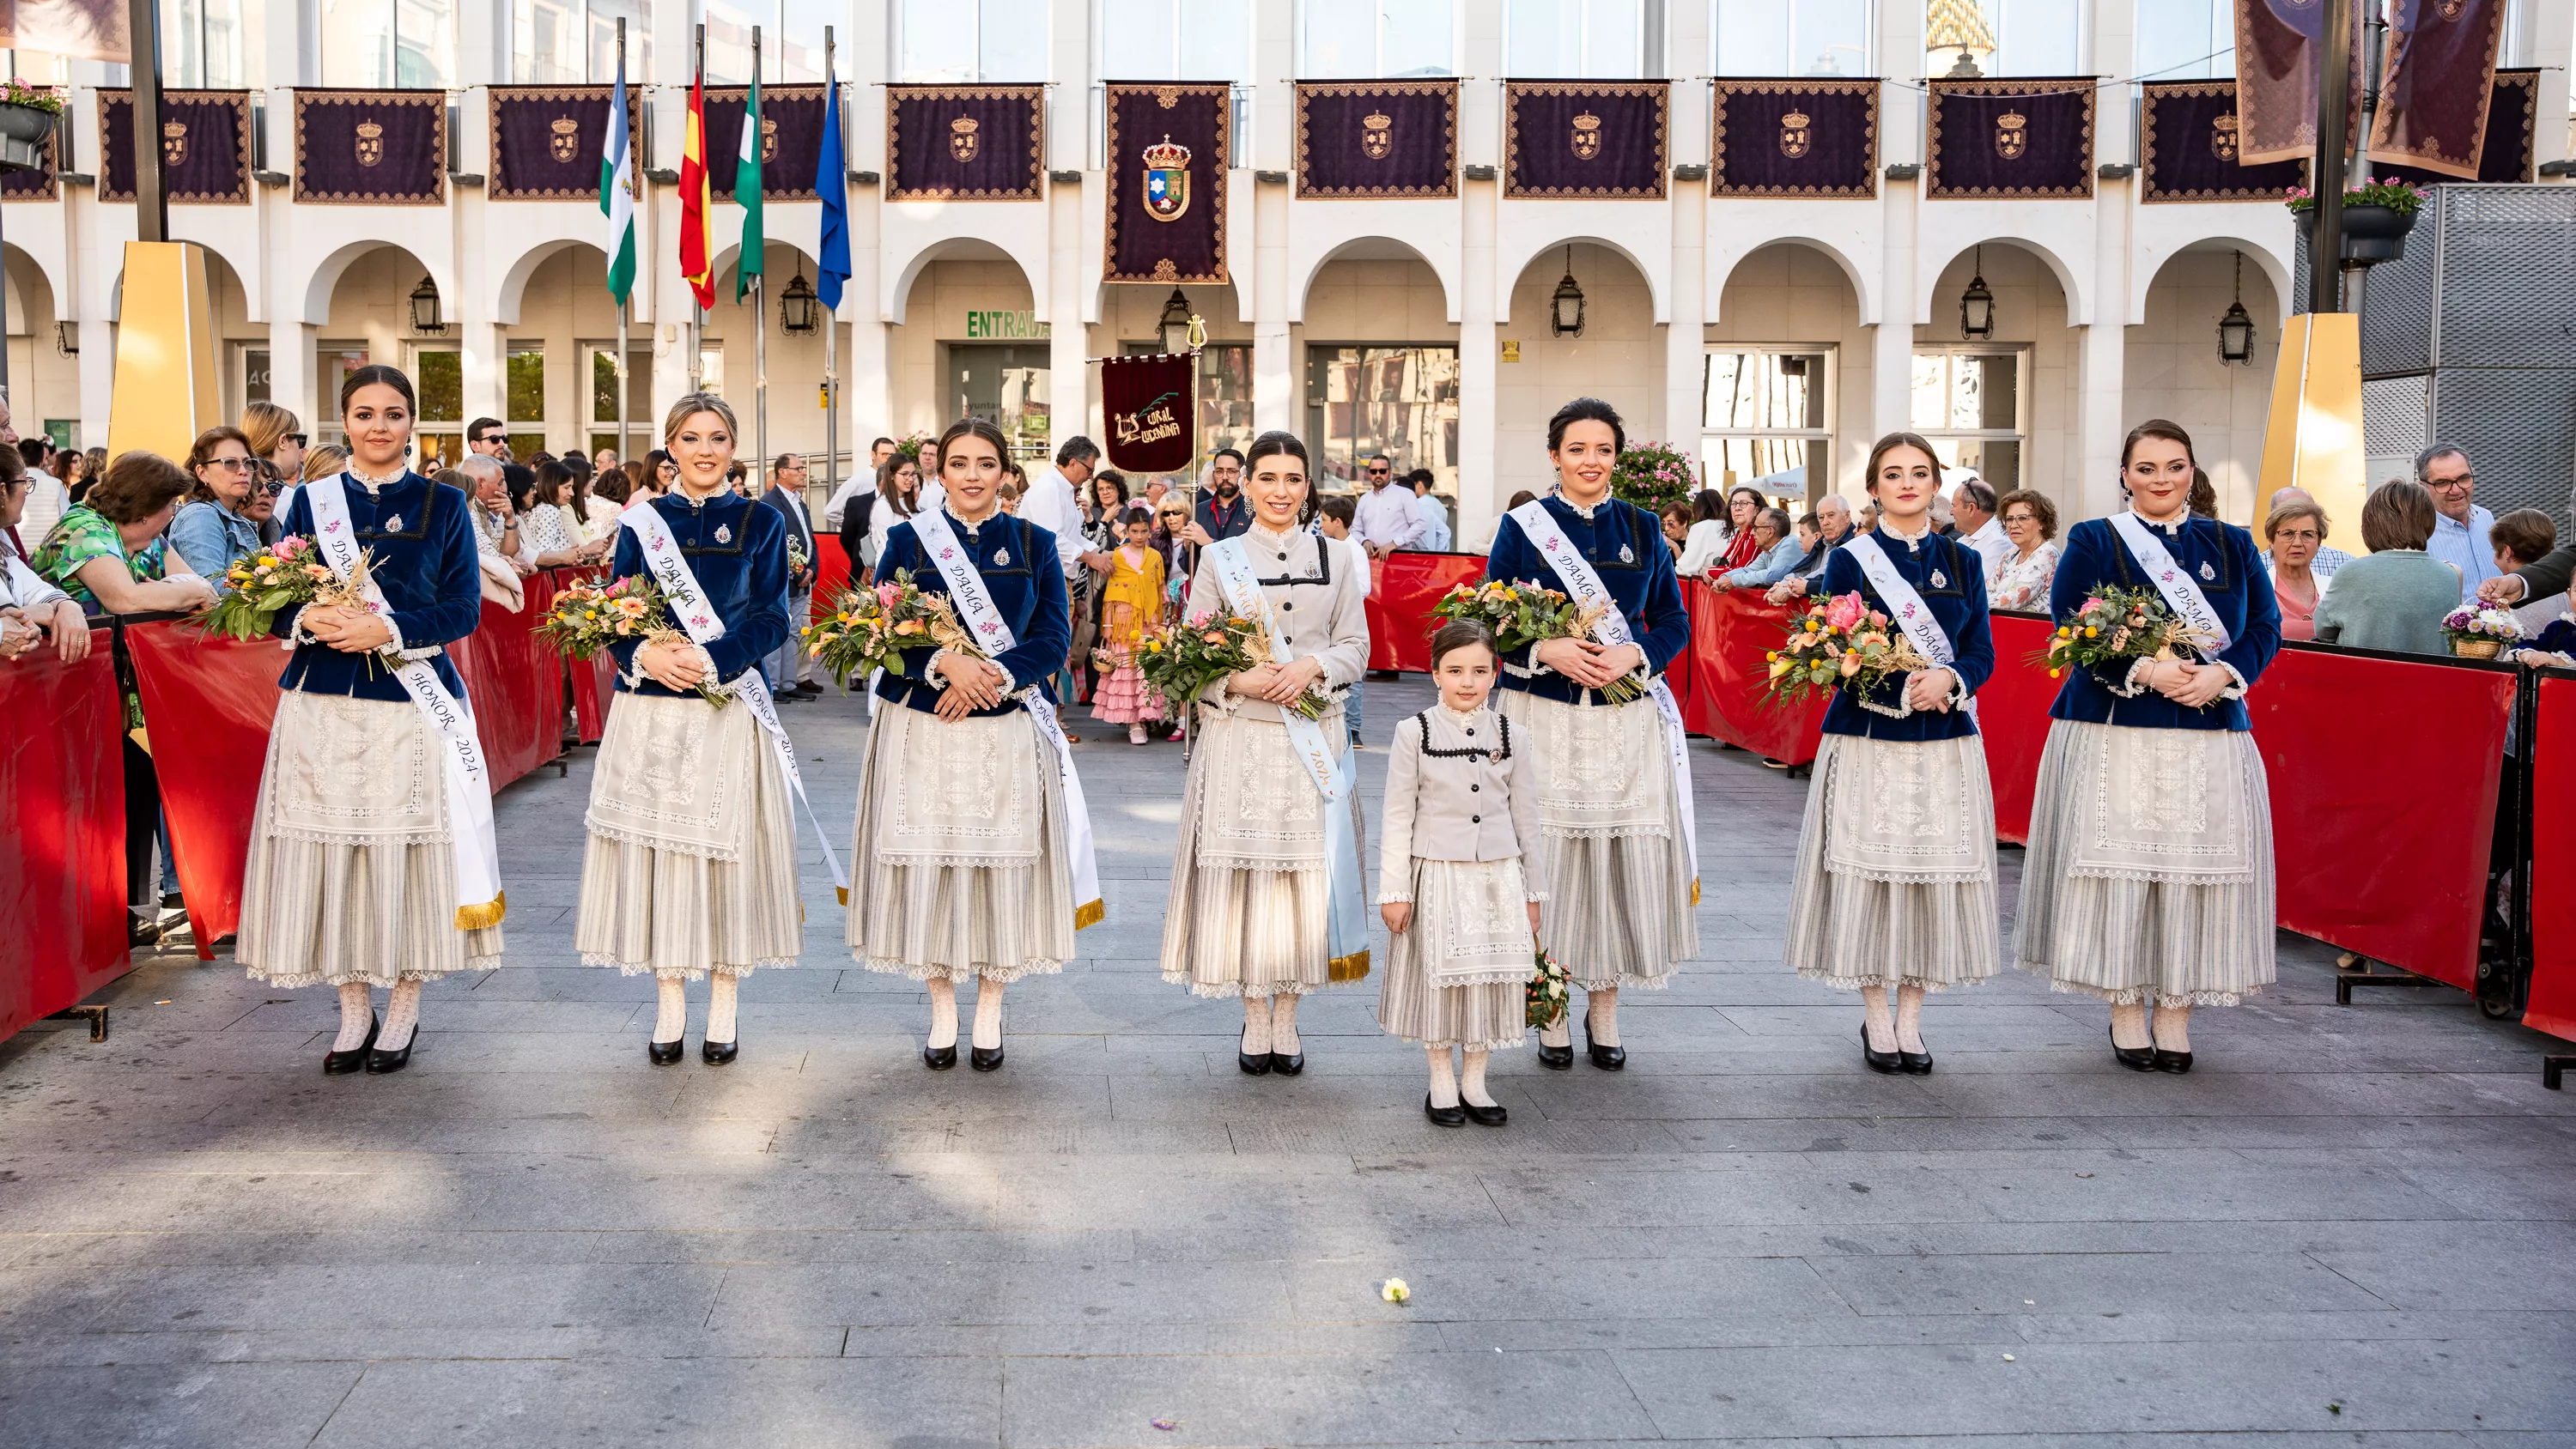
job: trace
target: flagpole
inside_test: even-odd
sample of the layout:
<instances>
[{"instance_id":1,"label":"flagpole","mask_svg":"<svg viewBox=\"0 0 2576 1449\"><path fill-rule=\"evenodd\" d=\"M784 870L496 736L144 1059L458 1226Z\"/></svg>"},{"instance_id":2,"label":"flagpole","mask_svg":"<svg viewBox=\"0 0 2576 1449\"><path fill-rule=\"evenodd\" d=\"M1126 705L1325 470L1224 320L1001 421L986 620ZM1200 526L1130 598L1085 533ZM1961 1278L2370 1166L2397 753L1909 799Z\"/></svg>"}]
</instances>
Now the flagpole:
<instances>
[{"instance_id":1,"label":"flagpole","mask_svg":"<svg viewBox=\"0 0 2576 1449\"><path fill-rule=\"evenodd\" d=\"M619 300L615 374L617 381L617 451L621 465L629 458L630 435L629 333L631 309L631 281L629 294ZM621 16L614 22L618 73L622 86L626 61L626 19ZM640 176L640 158L630 158L630 167ZM620 143L623 138L612 138L612 144Z\"/></svg>"},{"instance_id":2,"label":"flagpole","mask_svg":"<svg viewBox=\"0 0 2576 1449\"><path fill-rule=\"evenodd\" d=\"M696 303L693 289L688 330L689 354L687 360L687 373L692 391L703 391L703 331L708 309ZM694 26L695 61L693 75L698 88L703 89L706 25L702 21ZM709 164L712 158L701 156L701 167ZM702 151L706 144L706 138L702 132L700 139Z\"/></svg>"},{"instance_id":3,"label":"flagpole","mask_svg":"<svg viewBox=\"0 0 2576 1449\"><path fill-rule=\"evenodd\" d=\"M837 318L833 309L824 313L823 407L826 417L826 499L837 495L839 482L837 469L839 440L837 404ZM825 81L827 93L826 116L834 115L834 109L829 103L836 89L834 27L824 27L825 63ZM828 184L845 187L845 177L832 177Z\"/></svg>"},{"instance_id":4,"label":"flagpole","mask_svg":"<svg viewBox=\"0 0 2576 1449\"><path fill-rule=\"evenodd\" d=\"M749 259L760 269L752 273L751 292L755 325L755 466L752 472L755 483L765 489L769 455L766 440L767 380L765 366L765 257ZM761 59L761 26L752 26L751 49L754 93L758 90ZM744 142L757 165L760 157L761 138L755 134ZM751 108L746 109L744 126L755 127L759 123ZM765 192L765 170L763 166L759 190ZM765 252L765 225L759 242ZM743 261L738 257L738 271Z\"/></svg>"}]
</instances>

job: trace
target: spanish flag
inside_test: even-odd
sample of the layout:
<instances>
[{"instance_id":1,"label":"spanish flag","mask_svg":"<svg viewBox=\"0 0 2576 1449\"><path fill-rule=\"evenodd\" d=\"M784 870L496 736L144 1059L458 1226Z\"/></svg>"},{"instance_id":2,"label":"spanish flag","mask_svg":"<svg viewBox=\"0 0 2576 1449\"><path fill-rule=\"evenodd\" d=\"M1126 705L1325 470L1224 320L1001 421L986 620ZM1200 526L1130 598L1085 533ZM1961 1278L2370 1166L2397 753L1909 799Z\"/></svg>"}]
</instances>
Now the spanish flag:
<instances>
[{"instance_id":1,"label":"spanish flag","mask_svg":"<svg viewBox=\"0 0 2576 1449\"><path fill-rule=\"evenodd\" d=\"M712 307L714 294L709 227L710 189L705 157L706 141L703 69L695 76L686 118L680 173L682 215L679 243L680 268L701 311Z\"/></svg>"}]
</instances>

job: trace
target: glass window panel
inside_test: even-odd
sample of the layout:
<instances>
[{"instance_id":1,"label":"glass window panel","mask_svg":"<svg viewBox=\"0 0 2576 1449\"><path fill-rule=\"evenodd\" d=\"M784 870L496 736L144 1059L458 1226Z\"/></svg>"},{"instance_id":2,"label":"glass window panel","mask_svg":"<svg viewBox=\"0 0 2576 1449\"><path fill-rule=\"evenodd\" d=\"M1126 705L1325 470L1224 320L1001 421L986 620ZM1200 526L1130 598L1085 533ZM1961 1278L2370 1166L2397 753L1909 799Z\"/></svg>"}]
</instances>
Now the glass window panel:
<instances>
[{"instance_id":1,"label":"glass window panel","mask_svg":"<svg viewBox=\"0 0 2576 1449\"><path fill-rule=\"evenodd\" d=\"M1916 354L1912 363L1909 413L1911 426L1918 432L1939 429L1947 425L1949 354Z\"/></svg>"},{"instance_id":2,"label":"glass window panel","mask_svg":"<svg viewBox=\"0 0 2576 1449\"><path fill-rule=\"evenodd\" d=\"M1381 53L1377 72L1385 77L1442 76L1453 74L1452 7L1437 0L1383 0Z\"/></svg>"},{"instance_id":3,"label":"glass window panel","mask_svg":"<svg viewBox=\"0 0 2576 1449\"><path fill-rule=\"evenodd\" d=\"M779 25L781 33L772 41L777 47L774 59L765 53L766 80L784 83L818 83L824 76L824 27L837 24L845 39L848 27L847 6L842 0L782 0Z\"/></svg>"},{"instance_id":4,"label":"glass window panel","mask_svg":"<svg viewBox=\"0 0 2576 1449\"><path fill-rule=\"evenodd\" d=\"M2011 430L2018 425L2018 354L1972 356L1960 358L1962 381L1973 374L1977 403L1972 420L1960 425L1993 430Z\"/></svg>"},{"instance_id":5,"label":"glass window panel","mask_svg":"<svg viewBox=\"0 0 2576 1449\"><path fill-rule=\"evenodd\" d=\"M1714 31L1717 73L1728 75L1838 75L1858 77L1871 74L1871 32L1868 0L1717 0Z\"/></svg>"},{"instance_id":6,"label":"glass window panel","mask_svg":"<svg viewBox=\"0 0 2576 1449\"><path fill-rule=\"evenodd\" d=\"M1781 75L1791 73L1791 0L1716 0L1715 26L1716 68L1723 75Z\"/></svg>"},{"instance_id":7,"label":"glass window panel","mask_svg":"<svg viewBox=\"0 0 2576 1449\"><path fill-rule=\"evenodd\" d=\"M2073 75L2081 72L2082 7L2063 0L1985 0L1985 6L1999 46L1991 72L2002 75ZM2001 10L2002 25L1993 26L1995 11Z\"/></svg>"},{"instance_id":8,"label":"glass window panel","mask_svg":"<svg viewBox=\"0 0 2576 1449\"><path fill-rule=\"evenodd\" d=\"M322 83L332 86L380 87L392 84L392 34L395 0L322 0Z\"/></svg>"},{"instance_id":9,"label":"glass window panel","mask_svg":"<svg viewBox=\"0 0 2576 1449\"><path fill-rule=\"evenodd\" d=\"M506 411L510 423L542 422L546 419L545 400L545 355L541 345L524 349L514 346L508 354L506 368Z\"/></svg>"},{"instance_id":10,"label":"glass window panel","mask_svg":"<svg viewBox=\"0 0 2576 1449\"><path fill-rule=\"evenodd\" d=\"M1101 78L1124 80L1164 80L1181 78L1173 73L1175 0L1100 0Z\"/></svg>"},{"instance_id":11,"label":"glass window panel","mask_svg":"<svg viewBox=\"0 0 2576 1449\"><path fill-rule=\"evenodd\" d=\"M1934 437L1930 439L1936 455L1945 469L1969 469L2001 494L2021 486L2019 471L2021 443L2018 439Z\"/></svg>"},{"instance_id":12,"label":"glass window panel","mask_svg":"<svg viewBox=\"0 0 2576 1449\"><path fill-rule=\"evenodd\" d=\"M2148 79L2183 79L2232 76L2234 71L2232 14L2220 0L2139 0L2136 12L2137 73Z\"/></svg>"},{"instance_id":13,"label":"glass window panel","mask_svg":"<svg viewBox=\"0 0 2576 1449\"><path fill-rule=\"evenodd\" d=\"M414 357L415 379L419 400L419 418L422 423L460 423L463 419L461 353L450 350L418 352Z\"/></svg>"},{"instance_id":14,"label":"glass window panel","mask_svg":"<svg viewBox=\"0 0 2576 1449\"><path fill-rule=\"evenodd\" d=\"M1830 479L1828 440L1793 437L1705 437L1701 447L1704 486L1722 491L1740 484L1750 484L1774 499L1803 500L1824 490L1809 481Z\"/></svg>"},{"instance_id":15,"label":"glass window panel","mask_svg":"<svg viewBox=\"0 0 2576 1449\"><path fill-rule=\"evenodd\" d=\"M696 389L723 396L725 373L721 344L702 342L700 349L699 378Z\"/></svg>"},{"instance_id":16,"label":"glass window panel","mask_svg":"<svg viewBox=\"0 0 2576 1449\"><path fill-rule=\"evenodd\" d=\"M1644 20L1642 0L1583 0L1583 76L1598 79L1635 79L1639 74L1644 52Z\"/></svg>"},{"instance_id":17,"label":"glass window panel","mask_svg":"<svg viewBox=\"0 0 2576 1449\"><path fill-rule=\"evenodd\" d=\"M1422 466L1433 469L1435 491L1455 494L1458 457L1458 356L1454 345L1411 347L1313 347L1309 353L1309 441L1317 456L1317 482L1329 488L1355 487L1365 459L1380 451L1391 455L1399 472Z\"/></svg>"},{"instance_id":18,"label":"glass window panel","mask_svg":"<svg viewBox=\"0 0 2576 1449\"><path fill-rule=\"evenodd\" d=\"M1019 83L1040 82L1047 79L1048 20L1043 0L980 0L980 80L990 83Z\"/></svg>"},{"instance_id":19,"label":"glass window panel","mask_svg":"<svg viewBox=\"0 0 2576 1449\"><path fill-rule=\"evenodd\" d=\"M581 15L578 4L562 0L520 0L513 13L512 77L516 82L531 84L574 84L584 79L578 70Z\"/></svg>"},{"instance_id":20,"label":"glass window panel","mask_svg":"<svg viewBox=\"0 0 2576 1449\"><path fill-rule=\"evenodd\" d=\"M1250 0L1191 0L1179 6L1180 20L1176 80L1219 80L1241 82L1250 79L1251 15Z\"/></svg>"},{"instance_id":21,"label":"glass window panel","mask_svg":"<svg viewBox=\"0 0 2576 1449\"><path fill-rule=\"evenodd\" d=\"M604 85L616 78L615 21L621 17L627 20L628 70L629 84L641 84L652 77L652 0L587 0L584 10L587 26L585 59L587 80Z\"/></svg>"},{"instance_id":22,"label":"glass window panel","mask_svg":"<svg viewBox=\"0 0 2576 1449\"><path fill-rule=\"evenodd\" d=\"M243 349L242 358L244 403L271 401L270 387L272 375L270 353L265 347Z\"/></svg>"},{"instance_id":23,"label":"glass window panel","mask_svg":"<svg viewBox=\"0 0 2576 1449\"><path fill-rule=\"evenodd\" d=\"M718 0L708 0L704 6L706 79L710 85L746 85L751 77L751 28L756 24L766 25L774 22L774 11L767 5L737 5Z\"/></svg>"},{"instance_id":24,"label":"glass window panel","mask_svg":"<svg viewBox=\"0 0 2576 1449\"><path fill-rule=\"evenodd\" d=\"M1050 353L1048 347L1007 344L950 344L947 349L951 415L982 418L1002 430L1013 458L1023 463L1052 456Z\"/></svg>"},{"instance_id":25,"label":"glass window panel","mask_svg":"<svg viewBox=\"0 0 2576 1449\"><path fill-rule=\"evenodd\" d=\"M1506 8L1506 76L1537 78L1583 75L1582 0L1510 0Z\"/></svg>"},{"instance_id":26,"label":"glass window panel","mask_svg":"<svg viewBox=\"0 0 2576 1449\"><path fill-rule=\"evenodd\" d=\"M975 72L976 18L972 9L953 0L902 0L900 17L901 37L900 81L911 83L972 80Z\"/></svg>"},{"instance_id":27,"label":"glass window panel","mask_svg":"<svg viewBox=\"0 0 2576 1449\"><path fill-rule=\"evenodd\" d=\"M365 344L324 341L316 345L316 396L309 416L317 420L315 436L342 443L346 441L337 404L340 388L350 374L367 365L370 360Z\"/></svg>"},{"instance_id":28,"label":"glass window panel","mask_svg":"<svg viewBox=\"0 0 2576 1449\"><path fill-rule=\"evenodd\" d=\"M395 85L406 88L446 88L453 79L453 8L450 0L397 0Z\"/></svg>"},{"instance_id":29,"label":"glass window panel","mask_svg":"<svg viewBox=\"0 0 2576 1449\"><path fill-rule=\"evenodd\" d=\"M1199 420L1203 436L1202 457L1226 446L1242 451L1257 434L1253 418L1252 380L1253 348L1248 344L1210 344L1201 350L1198 370L1199 392Z\"/></svg>"},{"instance_id":30,"label":"glass window panel","mask_svg":"<svg viewBox=\"0 0 2576 1449\"><path fill-rule=\"evenodd\" d=\"M613 424L617 421L618 388L613 347L596 346L590 349L591 421ZM649 348L636 348L631 338L627 380L630 393L630 424L649 428L642 415L650 410L650 386L652 354Z\"/></svg>"},{"instance_id":31,"label":"glass window panel","mask_svg":"<svg viewBox=\"0 0 2576 1449\"><path fill-rule=\"evenodd\" d=\"M1317 79L1366 78L1376 74L1376 32L1377 0L1307 0L1299 7L1303 17L1303 58L1299 70L1301 77Z\"/></svg>"}]
</instances>

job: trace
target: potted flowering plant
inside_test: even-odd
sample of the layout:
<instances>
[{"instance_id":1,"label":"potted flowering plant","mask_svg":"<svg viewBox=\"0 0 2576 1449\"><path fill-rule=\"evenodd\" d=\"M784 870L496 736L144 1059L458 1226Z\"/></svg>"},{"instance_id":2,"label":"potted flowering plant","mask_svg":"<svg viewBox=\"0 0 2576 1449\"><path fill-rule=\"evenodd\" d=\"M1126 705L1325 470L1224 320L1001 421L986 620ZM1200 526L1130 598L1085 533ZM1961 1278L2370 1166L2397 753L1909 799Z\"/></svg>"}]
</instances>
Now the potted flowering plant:
<instances>
[{"instance_id":1,"label":"potted flowering plant","mask_svg":"<svg viewBox=\"0 0 2576 1449\"><path fill-rule=\"evenodd\" d=\"M2494 660L2505 647L2523 637L2519 622L2509 609L2493 605L2465 604L2446 615L2440 628L2456 657Z\"/></svg>"},{"instance_id":2,"label":"potted flowering plant","mask_svg":"<svg viewBox=\"0 0 2576 1449\"><path fill-rule=\"evenodd\" d=\"M63 103L62 92L54 88L29 85L13 76L0 81L0 140L9 143L7 160L28 168L41 164L40 155L45 139L54 132Z\"/></svg>"},{"instance_id":3,"label":"potted flowering plant","mask_svg":"<svg viewBox=\"0 0 2576 1449\"><path fill-rule=\"evenodd\" d=\"M1698 485L1693 461L1672 446L1663 442L1639 441L1630 443L1620 452L1612 472L1613 495L1654 512L1671 503L1686 501Z\"/></svg>"},{"instance_id":4,"label":"potted flowering plant","mask_svg":"<svg viewBox=\"0 0 2576 1449\"><path fill-rule=\"evenodd\" d=\"M2402 244L2426 198L2425 191L2398 177L2385 177L2346 189L2341 214L2343 260L2371 264L2402 258ZM2304 232L2313 232L2317 196L2307 188L2291 188L2285 200Z\"/></svg>"}]
</instances>

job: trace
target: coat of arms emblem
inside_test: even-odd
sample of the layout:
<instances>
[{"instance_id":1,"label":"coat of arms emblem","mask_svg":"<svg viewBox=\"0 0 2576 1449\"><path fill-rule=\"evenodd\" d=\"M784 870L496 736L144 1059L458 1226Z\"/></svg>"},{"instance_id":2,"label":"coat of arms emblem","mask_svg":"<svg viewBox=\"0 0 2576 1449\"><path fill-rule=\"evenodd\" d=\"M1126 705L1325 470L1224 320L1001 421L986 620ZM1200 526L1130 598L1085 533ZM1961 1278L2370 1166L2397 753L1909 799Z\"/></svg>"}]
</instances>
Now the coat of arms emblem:
<instances>
[{"instance_id":1,"label":"coat of arms emblem","mask_svg":"<svg viewBox=\"0 0 2576 1449\"><path fill-rule=\"evenodd\" d=\"M2234 112L2219 114L2213 122L2209 143L2212 155L2222 162L2235 162L2239 149L2239 120Z\"/></svg>"},{"instance_id":2,"label":"coat of arms emblem","mask_svg":"<svg viewBox=\"0 0 2576 1449\"><path fill-rule=\"evenodd\" d=\"M1392 118L1382 111L1372 111L1362 119L1361 148L1368 159L1383 159L1390 154L1392 146Z\"/></svg>"},{"instance_id":3,"label":"coat of arms emblem","mask_svg":"<svg viewBox=\"0 0 2576 1449\"><path fill-rule=\"evenodd\" d=\"M1145 147L1140 155L1144 169L1144 208L1150 217L1161 222L1173 222L1186 212L1190 201L1188 165L1192 154L1188 147L1172 142L1167 133L1161 143Z\"/></svg>"},{"instance_id":4,"label":"coat of arms emblem","mask_svg":"<svg viewBox=\"0 0 2576 1449\"><path fill-rule=\"evenodd\" d=\"M355 128L354 145L355 158L360 166L370 168L379 165L384 158L384 127L373 119L362 120Z\"/></svg>"},{"instance_id":5,"label":"coat of arms emblem","mask_svg":"<svg viewBox=\"0 0 2576 1449\"><path fill-rule=\"evenodd\" d=\"M559 116L550 122L549 146L551 154L558 164L569 164L575 161L580 151L579 121L570 116Z\"/></svg>"},{"instance_id":6,"label":"coat of arms emblem","mask_svg":"<svg viewBox=\"0 0 2576 1449\"><path fill-rule=\"evenodd\" d=\"M165 166L176 167L183 162L187 154L187 139L188 126L185 121L174 119L164 123L162 127L162 146Z\"/></svg>"},{"instance_id":7,"label":"coat of arms emblem","mask_svg":"<svg viewBox=\"0 0 2576 1449\"><path fill-rule=\"evenodd\" d=\"M1995 148L1998 155L2007 160L2016 160L2025 154L2028 145L2027 118L2016 109L2009 109L1996 120Z\"/></svg>"},{"instance_id":8,"label":"coat of arms emblem","mask_svg":"<svg viewBox=\"0 0 2576 1449\"><path fill-rule=\"evenodd\" d=\"M1781 117L1781 130L1779 138L1779 149L1784 156L1793 159L1803 158L1811 149L1811 116L1794 107Z\"/></svg>"},{"instance_id":9,"label":"coat of arms emblem","mask_svg":"<svg viewBox=\"0 0 2576 1449\"><path fill-rule=\"evenodd\" d=\"M1577 159L1588 161L1595 158L1601 150L1601 119L1587 111L1573 118L1571 129L1571 149Z\"/></svg>"},{"instance_id":10,"label":"coat of arms emblem","mask_svg":"<svg viewBox=\"0 0 2576 1449\"><path fill-rule=\"evenodd\" d=\"M979 122L971 116L958 116L950 122L949 148L955 160L962 163L972 161L978 153L980 143L978 135Z\"/></svg>"},{"instance_id":11,"label":"coat of arms emblem","mask_svg":"<svg viewBox=\"0 0 2576 1449\"><path fill-rule=\"evenodd\" d=\"M778 121L764 116L761 121L761 146L760 157L764 164L776 159L778 147Z\"/></svg>"}]
</instances>

